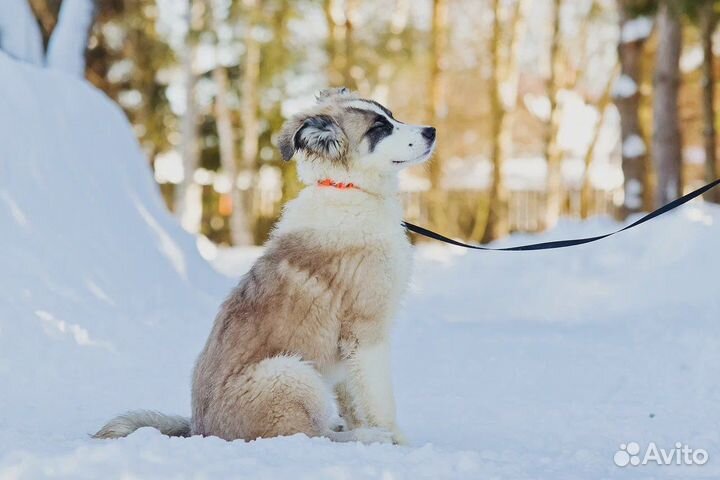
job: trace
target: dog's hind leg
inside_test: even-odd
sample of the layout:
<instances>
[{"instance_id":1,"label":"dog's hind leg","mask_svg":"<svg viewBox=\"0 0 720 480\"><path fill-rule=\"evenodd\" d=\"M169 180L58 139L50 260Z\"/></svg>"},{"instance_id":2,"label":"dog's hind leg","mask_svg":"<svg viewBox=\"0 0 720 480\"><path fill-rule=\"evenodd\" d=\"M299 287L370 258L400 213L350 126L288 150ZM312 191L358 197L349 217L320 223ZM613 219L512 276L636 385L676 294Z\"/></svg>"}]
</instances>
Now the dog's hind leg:
<instances>
[{"instance_id":1,"label":"dog's hind leg","mask_svg":"<svg viewBox=\"0 0 720 480\"><path fill-rule=\"evenodd\" d=\"M393 440L390 433L378 428L364 428L338 432L333 430L335 413L334 398L329 386L324 382L319 372L309 363L296 356L276 356L259 362L226 381L223 399L204 422L209 427L206 433L230 440L239 439L250 440L303 433L310 437L326 437L339 442L359 441L365 443L387 443Z\"/></svg>"},{"instance_id":2,"label":"dog's hind leg","mask_svg":"<svg viewBox=\"0 0 720 480\"><path fill-rule=\"evenodd\" d=\"M206 423L209 427L207 434L214 435L230 440L239 438L250 440L303 433L311 437L323 435L329 430L334 412L333 397L317 370L309 363L303 361L297 356L280 355L263 360L249 367L227 380L223 389L221 401L212 409Z\"/></svg>"}]
</instances>

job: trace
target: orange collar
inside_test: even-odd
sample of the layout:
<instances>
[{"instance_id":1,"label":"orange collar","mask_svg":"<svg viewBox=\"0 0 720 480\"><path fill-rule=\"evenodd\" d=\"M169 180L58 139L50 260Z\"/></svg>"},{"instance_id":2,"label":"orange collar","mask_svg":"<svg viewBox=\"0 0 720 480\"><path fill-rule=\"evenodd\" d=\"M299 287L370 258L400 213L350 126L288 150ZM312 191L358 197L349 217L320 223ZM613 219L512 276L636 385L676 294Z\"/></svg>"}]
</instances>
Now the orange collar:
<instances>
[{"instance_id":1,"label":"orange collar","mask_svg":"<svg viewBox=\"0 0 720 480\"><path fill-rule=\"evenodd\" d=\"M322 180L318 180L317 185L321 187L331 187L343 190L344 189L352 189L361 190L359 187L352 183L339 183L334 181L330 179L324 179Z\"/></svg>"}]
</instances>

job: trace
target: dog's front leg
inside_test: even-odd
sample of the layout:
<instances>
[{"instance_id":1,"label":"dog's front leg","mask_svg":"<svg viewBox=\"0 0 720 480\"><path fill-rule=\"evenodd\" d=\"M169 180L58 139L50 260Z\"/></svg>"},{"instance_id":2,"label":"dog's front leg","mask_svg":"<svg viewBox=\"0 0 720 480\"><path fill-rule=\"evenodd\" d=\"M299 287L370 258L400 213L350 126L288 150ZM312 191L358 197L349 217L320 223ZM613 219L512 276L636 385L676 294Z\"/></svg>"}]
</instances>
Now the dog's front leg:
<instances>
[{"instance_id":1,"label":"dog's front leg","mask_svg":"<svg viewBox=\"0 0 720 480\"><path fill-rule=\"evenodd\" d=\"M336 385L335 390L340 415L344 421L348 429L354 429L359 427L362 425L347 380L345 380Z\"/></svg>"},{"instance_id":2,"label":"dog's front leg","mask_svg":"<svg viewBox=\"0 0 720 480\"><path fill-rule=\"evenodd\" d=\"M351 397L357 419L362 426L379 427L389 431L393 434L393 442L402 445L405 441L396 424L396 415L390 368L390 345L387 338L371 344L358 343L350 353L348 360L349 369L347 382L348 392Z\"/></svg>"}]
</instances>

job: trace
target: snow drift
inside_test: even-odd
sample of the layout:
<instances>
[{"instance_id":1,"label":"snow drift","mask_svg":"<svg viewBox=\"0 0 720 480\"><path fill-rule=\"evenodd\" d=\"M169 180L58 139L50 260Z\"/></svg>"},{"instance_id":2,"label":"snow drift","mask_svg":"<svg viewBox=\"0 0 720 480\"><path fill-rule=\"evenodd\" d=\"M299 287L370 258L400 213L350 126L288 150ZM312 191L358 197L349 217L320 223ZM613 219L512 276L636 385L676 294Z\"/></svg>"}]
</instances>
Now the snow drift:
<instances>
[{"instance_id":1,"label":"snow drift","mask_svg":"<svg viewBox=\"0 0 720 480\"><path fill-rule=\"evenodd\" d=\"M193 242L164 210L145 161L120 110L98 92L74 78L14 62L0 52L0 278L0 478L166 478L435 479L720 478L720 338L718 273L720 269L720 209L696 203L638 228L597 243L564 250L520 253L473 252L435 244L418 247L412 289L393 333L393 367L400 424L413 446L342 444L302 436L228 443L216 438L168 438L149 428L117 441L95 441L86 436L111 416L127 409L142 407L188 415L191 366L207 335L216 307L232 282L212 272L195 251ZM619 467L612 462L621 445L630 442L670 449L678 442L709 452L706 465L655 465ZM611 221L599 219L584 223L566 222L535 241L599 234L618 227ZM244 273L261 249L222 251L215 267L234 277ZM512 237L505 244L523 243L529 238Z\"/></svg>"},{"instance_id":2,"label":"snow drift","mask_svg":"<svg viewBox=\"0 0 720 480\"><path fill-rule=\"evenodd\" d=\"M30 429L50 435L92 430L105 416L133 405L152 405L168 397L176 400L168 407L187 412L187 387L192 355L177 352L198 352L209 327L217 300L227 282L219 278L198 255L192 238L182 232L163 206L146 161L121 110L91 86L66 75L17 62L0 52L0 201L0 439L0 453L17 442L22 430Z\"/></svg>"}]
</instances>

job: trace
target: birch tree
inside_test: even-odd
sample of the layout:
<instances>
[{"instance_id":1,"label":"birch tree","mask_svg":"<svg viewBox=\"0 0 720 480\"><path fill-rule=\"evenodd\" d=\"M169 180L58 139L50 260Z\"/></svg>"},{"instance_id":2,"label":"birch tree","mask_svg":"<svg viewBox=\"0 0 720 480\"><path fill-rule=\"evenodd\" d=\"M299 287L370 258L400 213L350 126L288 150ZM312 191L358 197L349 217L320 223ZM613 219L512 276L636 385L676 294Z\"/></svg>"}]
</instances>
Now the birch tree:
<instances>
[{"instance_id":1,"label":"birch tree","mask_svg":"<svg viewBox=\"0 0 720 480\"><path fill-rule=\"evenodd\" d=\"M519 0L515 2L511 20L509 54L507 59L503 55L503 33L501 17L502 1L492 0L493 20L491 35L490 60L492 70L489 97L491 113L490 157L492 164L492 175L489 196L487 205L479 204L475 217L475 223L470 238L488 242L505 236L509 233L508 212L508 194L505 184L503 172L505 158L508 150L512 129L512 122L509 114L516 104L517 96L517 83L519 78L518 61L519 54L518 50L524 26L524 0Z\"/></svg>"},{"instance_id":2,"label":"birch tree","mask_svg":"<svg viewBox=\"0 0 720 480\"><path fill-rule=\"evenodd\" d=\"M593 207L592 196L592 185L590 173L594 157L596 147L600 138L601 131L606 119L608 108L611 102L613 88L619 73L619 64L610 76L606 85L597 103L598 118L593 130L591 141L584 155L584 171L581 189L581 194L580 215L582 219L588 218Z\"/></svg>"},{"instance_id":3,"label":"birch tree","mask_svg":"<svg viewBox=\"0 0 720 480\"><path fill-rule=\"evenodd\" d=\"M338 0L324 0L323 5L323 11L325 16L328 33L326 41L327 65L327 76L329 86L349 86L344 84L343 73L342 75L343 61L339 46L343 33L341 29L341 21L337 18Z\"/></svg>"},{"instance_id":4,"label":"birch tree","mask_svg":"<svg viewBox=\"0 0 720 480\"><path fill-rule=\"evenodd\" d=\"M194 95L197 77L193 67L195 50L195 38L194 25L196 21L197 9L193 8L193 0L187 0L187 9L185 14L186 30L183 53L181 57L183 81L185 93L185 110L181 118L181 144L180 148L184 175L180 183L176 185L175 194L175 211L185 229L192 232L198 232L201 219L201 189L194 182L194 173L197 167L199 152L198 127L198 118Z\"/></svg>"},{"instance_id":5,"label":"birch tree","mask_svg":"<svg viewBox=\"0 0 720 480\"><path fill-rule=\"evenodd\" d=\"M679 125L678 98L680 82L680 73L679 62L682 45L682 32L678 7L665 0L660 5L658 16L658 43L654 81L653 112L654 133L653 138L653 155L657 179L657 185L655 195L655 206L657 207L669 202L681 194L682 190L682 145Z\"/></svg>"},{"instance_id":6,"label":"birch tree","mask_svg":"<svg viewBox=\"0 0 720 480\"><path fill-rule=\"evenodd\" d=\"M229 180L230 189L227 193L232 200L229 218L230 241L234 245L249 245L253 243L253 237L248 218L248 208L244 201L243 193L237 186L238 172L238 157L236 147L235 129L232 119L232 111L229 104L230 84L227 67L220 62L220 50L227 47L220 41L218 33L223 27L228 18L229 11L222 12L214 0L207 0L207 4L213 23L216 41L215 47L216 57L216 64L211 74L216 88L214 108L219 147L220 166L223 173Z\"/></svg>"},{"instance_id":7,"label":"birch tree","mask_svg":"<svg viewBox=\"0 0 720 480\"><path fill-rule=\"evenodd\" d=\"M376 84L372 90L372 97L382 103L387 103L390 87L390 83L397 69L397 57L396 53L404 47L402 37L408 25L410 10L410 0L395 0L395 4L390 23L390 34L385 45L386 49L386 53L378 70L378 75Z\"/></svg>"},{"instance_id":8,"label":"birch tree","mask_svg":"<svg viewBox=\"0 0 720 480\"><path fill-rule=\"evenodd\" d=\"M558 104L560 57L561 26L560 19L562 0L552 0L552 10L550 52L550 73L546 85L546 89L550 107L549 117L545 127L544 156L547 163L546 204L545 209L544 228L551 228L557 223L562 209L563 184L561 166L561 157L557 140L560 117L560 113Z\"/></svg>"},{"instance_id":9,"label":"birch tree","mask_svg":"<svg viewBox=\"0 0 720 480\"><path fill-rule=\"evenodd\" d=\"M430 99L428 116L432 125L439 127L447 116L445 74L446 53L448 45L447 36L447 25L448 7L447 0L433 0L431 39L429 91ZM445 222L445 216L443 208L443 195L442 188L443 162L442 153L438 151L433 160L429 165L430 190L429 195L429 206L430 222L437 228L442 230Z\"/></svg>"},{"instance_id":10,"label":"birch tree","mask_svg":"<svg viewBox=\"0 0 720 480\"><path fill-rule=\"evenodd\" d=\"M46 65L50 68L63 71L71 75L81 78L85 77L85 51L87 47L88 37L95 17L95 6L93 0L62 0L58 21L51 35L46 56Z\"/></svg>"},{"instance_id":11,"label":"birch tree","mask_svg":"<svg viewBox=\"0 0 720 480\"><path fill-rule=\"evenodd\" d=\"M327 50L328 54L328 78L330 86L344 86L352 90L356 90L358 86L351 73L351 68L354 63L353 50L354 19L358 5L356 0L324 0L323 8L328 28Z\"/></svg>"},{"instance_id":12,"label":"birch tree","mask_svg":"<svg viewBox=\"0 0 720 480\"><path fill-rule=\"evenodd\" d=\"M261 4L259 0L244 0L245 13L248 19L244 36L245 56L243 63L243 77L241 83L241 123L243 128L241 159L243 174L254 180L257 168L258 144L260 132L260 121L258 117L259 80L260 74L261 46L257 37L257 31L261 10ZM249 227L254 223L250 209L238 202L235 220L238 224L236 228L245 230L238 234L238 240L245 244L253 244L252 232ZM255 181L251 181L251 186Z\"/></svg>"},{"instance_id":13,"label":"birch tree","mask_svg":"<svg viewBox=\"0 0 720 480\"><path fill-rule=\"evenodd\" d=\"M713 35L717 27L718 17L715 0L704 0L698 12L703 53L702 76L701 80L703 96L702 106L703 110L703 130L706 170L706 181L711 182L717 178L720 171L717 154L717 135L715 123L716 119L715 108L715 65L713 49ZM720 193L717 188L705 195L707 199L716 203L720 203Z\"/></svg>"},{"instance_id":14,"label":"birch tree","mask_svg":"<svg viewBox=\"0 0 720 480\"><path fill-rule=\"evenodd\" d=\"M260 14L260 0L243 0L249 20L244 37L245 53L243 76L241 87L241 118L243 130L242 153L242 159L243 167L250 170L254 170L256 166L260 128L258 116L258 90L260 66L260 44L257 38L257 25Z\"/></svg>"},{"instance_id":15,"label":"birch tree","mask_svg":"<svg viewBox=\"0 0 720 480\"><path fill-rule=\"evenodd\" d=\"M622 168L624 176L624 204L619 213L622 218L649 208L652 203L648 181L647 166L648 162L645 135L641 127L639 111L641 97L640 88L642 81L642 62L646 40L652 31L652 22L648 17L637 14L638 2L631 0L618 0L620 31L618 46L618 56L621 67L620 75L613 93L615 104L620 115L622 147Z\"/></svg>"}]
</instances>

